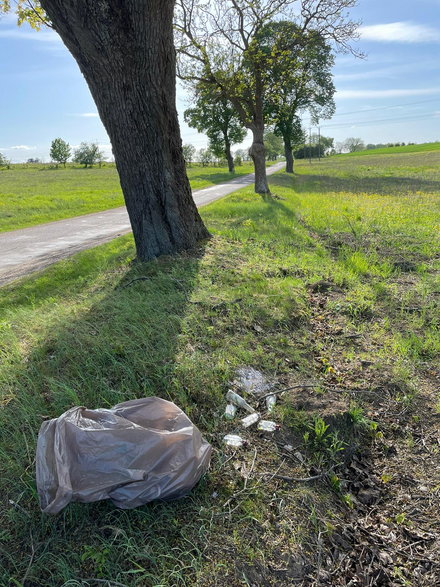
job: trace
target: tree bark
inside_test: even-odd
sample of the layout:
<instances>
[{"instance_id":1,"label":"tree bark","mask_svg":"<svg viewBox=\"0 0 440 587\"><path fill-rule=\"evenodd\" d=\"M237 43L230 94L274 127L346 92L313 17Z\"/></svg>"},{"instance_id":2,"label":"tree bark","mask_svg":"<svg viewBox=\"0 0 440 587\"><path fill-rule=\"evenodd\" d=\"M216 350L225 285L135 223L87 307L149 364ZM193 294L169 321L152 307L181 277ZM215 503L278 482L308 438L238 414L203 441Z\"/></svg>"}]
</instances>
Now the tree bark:
<instances>
[{"instance_id":1,"label":"tree bark","mask_svg":"<svg viewBox=\"0 0 440 587\"><path fill-rule=\"evenodd\" d=\"M175 102L175 57L172 25L174 0L41 0L41 4L61 38L77 62L87 82L98 109L102 121L110 138L124 196L134 235L138 259L144 261L163 254L169 254L192 247L198 240L210 236L197 211L186 174Z\"/></svg>"},{"instance_id":2,"label":"tree bark","mask_svg":"<svg viewBox=\"0 0 440 587\"><path fill-rule=\"evenodd\" d=\"M285 136L284 138L283 136L286 162L286 172L289 173L294 173L294 161L291 142L289 137Z\"/></svg>"},{"instance_id":3,"label":"tree bark","mask_svg":"<svg viewBox=\"0 0 440 587\"><path fill-rule=\"evenodd\" d=\"M228 168L230 173L235 173L235 169L234 160L231 151L231 146L227 133L224 133L225 153L226 159L228 164Z\"/></svg>"},{"instance_id":4,"label":"tree bark","mask_svg":"<svg viewBox=\"0 0 440 587\"><path fill-rule=\"evenodd\" d=\"M254 164L255 180L255 192L261 194L269 194L270 190L268 184L266 170L266 161L265 156L266 152L263 139L264 131L264 124L261 120L261 122L253 124L251 130L253 134L253 141L251 146L249 152Z\"/></svg>"}]
</instances>

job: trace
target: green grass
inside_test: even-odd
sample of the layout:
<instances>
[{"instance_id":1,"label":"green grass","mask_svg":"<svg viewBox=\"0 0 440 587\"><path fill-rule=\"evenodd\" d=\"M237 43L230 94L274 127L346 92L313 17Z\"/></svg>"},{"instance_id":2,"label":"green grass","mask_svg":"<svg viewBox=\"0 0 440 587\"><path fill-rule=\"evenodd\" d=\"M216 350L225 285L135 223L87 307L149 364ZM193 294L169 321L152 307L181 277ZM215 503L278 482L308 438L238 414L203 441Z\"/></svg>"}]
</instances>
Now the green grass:
<instances>
[{"instance_id":1,"label":"green grass","mask_svg":"<svg viewBox=\"0 0 440 587\"><path fill-rule=\"evenodd\" d=\"M427 143L411 145L407 145L395 147L386 147L368 150L369 151L359 151L348 154L343 156L354 157L359 156L363 156L367 154L376 155L386 154L409 153L414 153L436 151L440 151L440 142L434 142L430 143Z\"/></svg>"},{"instance_id":2,"label":"green grass","mask_svg":"<svg viewBox=\"0 0 440 587\"><path fill-rule=\"evenodd\" d=\"M287 485L261 476L271 470L298 477L308 475L299 462L290 465L275 442L246 431L249 445L234 456L222 447L221 436L236 426L223 421L224 395L238 365L253 365L283 385L320 380L316 401L324 401L331 388L383 387L391 391L396 413L404 411L422 389L429 389L440 358L439 306L440 276L439 208L439 154L385 157L372 169L367 160L325 160L319 165L298 165L295 178L279 173L270 180L275 197L262 199L246 188L203 209L203 215L214 237L190 253L133 266L133 238L126 236L63 261L40 274L0 289L0 487L3 504L0 529L0 584L51 586L99 585L91 579L109 579L128 586L292 585L289 556L313 566L326 533L352 498L324 485ZM158 395L176 402L192 418L215 448L211 470L187 499L169 503L155 503L130 511L117 510L107 503L69 505L57 518L39 513L34 476L34 455L37 432L44 418L55 417L74 405L103 407L144 395ZM298 410L290 396L281 401L274 418L284 423L277 440L293 443L318 467L339 451L334 429L328 434L316 413ZM377 408L359 399L359 404L346 403L356 431ZM316 282L330 282L329 293L313 293ZM366 359L372 364L366 371L359 362ZM148 278L127 285L138 276Z\"/></svg>"},{"instance_id":3,"label":"green grass","mask_svg":"<svg viewBox=\"0 0 440 587\"><path fill-rule=\"evenodd\" d=\"M69 165L65 168L46 165L31 164L33 165L12 165L10 169L0 169L0 232L18 229L42 223L123 206L123 198L115 165L108 164L102 167L86 168ZM230 174L226 168L192 166L187 169L192 189L196 190L226 181L254 171L252 164L248 163L236 168L236 174Z\"/></svg>"}]
</instances>

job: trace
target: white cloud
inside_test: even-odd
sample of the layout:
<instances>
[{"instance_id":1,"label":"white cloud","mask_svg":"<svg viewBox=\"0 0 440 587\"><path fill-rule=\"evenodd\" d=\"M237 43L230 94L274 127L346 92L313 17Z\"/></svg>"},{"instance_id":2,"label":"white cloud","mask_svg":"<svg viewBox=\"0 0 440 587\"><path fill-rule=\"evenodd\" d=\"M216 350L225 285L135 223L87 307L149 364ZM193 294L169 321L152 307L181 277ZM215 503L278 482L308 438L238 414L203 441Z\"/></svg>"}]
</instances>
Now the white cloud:
<instances>
[{"instance_id":1,"label":"white cloud","mask_svg":"<svg viewBox=\"0 0 440 587\"><path fill-rule=\"evenodd\" d=\"M5 147L0 147L0 151L19 150L23 150L27 151L34 150L37 148L35 146L21 145L15 145L17 146Z\"/></svg>"},{"instance_id":2,"label":"white cloud","mask_svg":"<svg viewBox=\"0 0 440 587\"><path fill-rule=\"evenodd\" d=\"M386 42L421 43L432 42L440 42L440 31L436 29L421 25L401 21L392 23L366 26L362 26L358 29L362 39L371 41Z\"/></svg>"},{"instance_id":3,"label":"white cloud","mask_svg":"<svg viewBox=\"0 0 440 587\"><path fill-rule=\"evenodd\" d=\"M425 89L399 89L377 90L341 90L336 92L336 98L341 99L354 99L358 98L362 99L367 98L392 98L396 97L419 96L440 94L440 88L429 88Z\"/></svg>"},{"instance_id":4,"label":"white cloud","mask_svg":"<svg viewBox=\"0 0 440 587\"><path fill-rule=\"evenodd\" d=\"M74 116L75 116L86 118L99 118L99 114L97 113L93 113L94 112L90 113L81 113L73 115Z\"/></svg>"}]
</instances>

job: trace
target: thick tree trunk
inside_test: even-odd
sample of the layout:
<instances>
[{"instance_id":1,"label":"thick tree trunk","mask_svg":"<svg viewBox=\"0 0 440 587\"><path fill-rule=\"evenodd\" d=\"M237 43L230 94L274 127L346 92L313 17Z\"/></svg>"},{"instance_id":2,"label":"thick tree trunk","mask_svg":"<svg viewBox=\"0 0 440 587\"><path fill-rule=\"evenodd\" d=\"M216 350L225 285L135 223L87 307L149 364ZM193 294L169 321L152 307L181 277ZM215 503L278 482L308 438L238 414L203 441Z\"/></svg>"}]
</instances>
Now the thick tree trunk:
<instances>
[{"instance_id":1,"label":"thick tree trunk","mask_svg":"<svg viewBox=\"0 0 440 587\"><path fill-rule=\"evenodd\" d=\"M88 84L103 123L109 135L136 244L137 253L139 260L147 260L161 254L168 254L191 247L200 239L208 236L193 200L185 169L175 102L175 57L172 25L174 0L41 0L41 4L65 44L76 60Z\"/></svg>"},{"instance_id":2,"label":"thick tree trunk","mask_svg":"<svg viewBox=\"0 0 440 587\"><path fill-rule=\"evenodd\" d=\"M286 162L286 172L289 173L294 173L294 161L291 142L289 137L283 137Z\"/></svg>"},{"instance_id":3,"label":"thick tree trunk","mask_svg":"<svg viewBox=\"0 0 440 587\"><path fill-rule=\"evenodd\" d=\"M224 134L225 150L225 155L227 160L229 172L234 173L235 172L235 168L234 161L231 151L231 145L229 140L227 134Z\"/></svg>"},{"instance_id":4,"label":"thick tree trunk","mask_svg":"<svg viewBox=\"0 0 440 587\"><path fill-rule=\"evenodd\" d=\"M255 180L255 192L261 194L269 194L270 192L267 179L266 168L265 149L263 137L264 133L264 125L262 121L261 123L255 123L251 128L253 135L253 141L251 146L249 152L254 164Z\"/></svg>"}]
</instances>

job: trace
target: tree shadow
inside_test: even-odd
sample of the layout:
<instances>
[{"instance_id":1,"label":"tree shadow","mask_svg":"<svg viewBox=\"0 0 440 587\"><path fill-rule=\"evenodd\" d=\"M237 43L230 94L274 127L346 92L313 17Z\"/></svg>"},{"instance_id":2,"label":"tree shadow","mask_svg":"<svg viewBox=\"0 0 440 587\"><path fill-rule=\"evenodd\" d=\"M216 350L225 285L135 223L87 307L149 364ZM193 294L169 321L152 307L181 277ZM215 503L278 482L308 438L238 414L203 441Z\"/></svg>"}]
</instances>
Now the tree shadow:
<instances>
[{"instance_id":1,"label":"tree shadow","mask_svg":"<svg viewBox=\"0 0 440 587\"><path fill-rule=\"evenodd\" d=\"M423 179L416 177L394 176L358 176L338 177L327 175L302 174L294 176L294 188L297 193L313 193L348 192L358 194L364 194L393 195L398 196L415 194L420 191L426 194L440 193L440 181ZM274 177L271 183L284 186L286 185L284 177L280 175Z\"/></svg>"},{"instance_id":2,"label":"tree shadow","mask_svg":"<svg viewBox=\"0 0 440 587\"><path fill-rule=\"evenodd\" d=\"M48 283L56 282L52 300L59 305L69 292L81 299L92 293L97 301L89 308L87 304L72 306L72 313L60 312L50 325L41 325L41 342L37 343L22 365L11 364L11 377L3 381L5 392L10 386L11 394L1 407L0 428L1 448L4 511L2 527L7 541L3 544L0 583L21 582L26 574L26 585L60 585L67 581L89 576L115 579L125 573L144 568L145 584L159 584L166 575L166 569L178 565L182 554L182 567L195 556L180 532L189 532L207 498L204 488L209 481L203 480L189 498L171 503L157 503L131 511L116 510L109 502L90 504L71 504L56 517L40 514L36 492L34 459L37 431L44 420L55 417L75 405L107 408L117 403L136 398L156 395L175 402L196 420L198 412L192 409L194 401L174 375L180 334L204 252L204 247L173 257L163 257L153 262L133 265L126 271L115 273L112 289L96 280L102 265L97 270L92 267L93 250L66 264L61 264L10 291L12 299L20 306L38 306L48 294ZM94 282L99 294L83 286ZM168 559L173 550L177 561L174 566ZM127 584L131 584L132 575L128 575ZM105 294L99 295L100 286Z\"/></svg>"}]
</instances>

